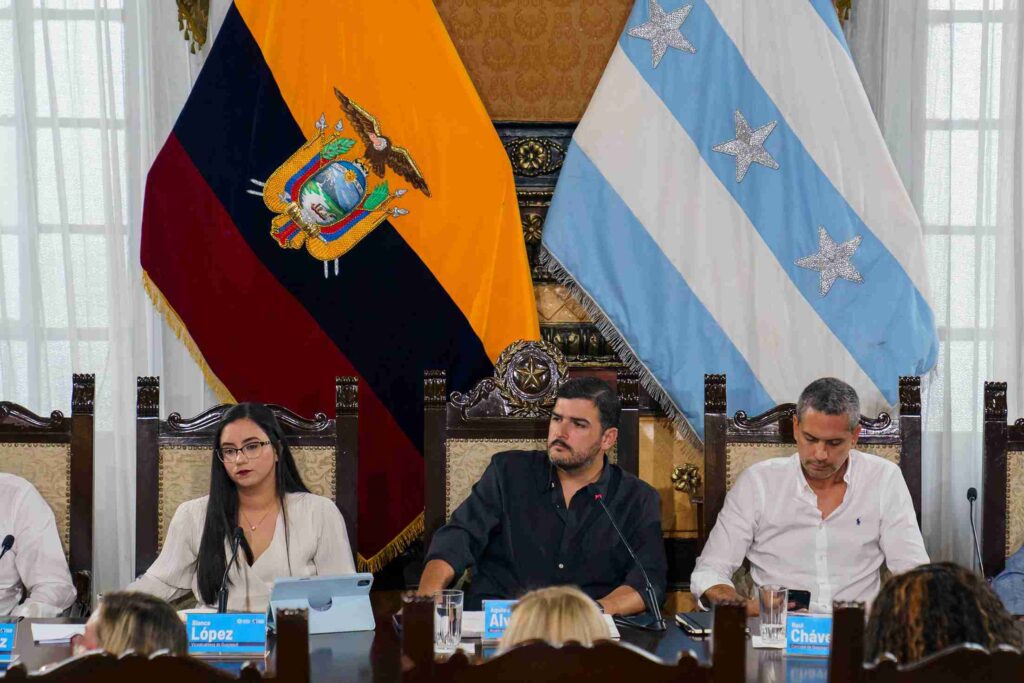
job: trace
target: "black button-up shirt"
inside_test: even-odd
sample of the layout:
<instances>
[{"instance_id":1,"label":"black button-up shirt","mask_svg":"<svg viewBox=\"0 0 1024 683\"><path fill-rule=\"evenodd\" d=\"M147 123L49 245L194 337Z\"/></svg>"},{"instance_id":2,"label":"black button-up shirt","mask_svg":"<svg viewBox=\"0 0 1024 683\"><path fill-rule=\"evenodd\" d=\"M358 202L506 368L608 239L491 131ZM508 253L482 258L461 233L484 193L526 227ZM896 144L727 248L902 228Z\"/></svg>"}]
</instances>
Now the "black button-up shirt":
<instances>
[{"instance_id":1,"label":"black button-up shirt","mask_svg":"<svg viewBox=\"0 0 1024 683\"><path fill-rule=\"evenodd\" d=\"M575 584L595 600L604 597L620 585L629 585L643 595L644 580L599 504L585 488L575 494L567 509L558 476L545 451L510 451L496 454L467 499L456 509L448 523L434 535L426 559L443 559L460 575L468 566L473 568L471 584L465 597L465 609L479 610L483 599L515 599L528 590L551 585ZM667 566L662 538L659 496L654 488L606 460L600 478L594 485L649 575L660 603L664 599Z\"/></svg>"}]
</instances>

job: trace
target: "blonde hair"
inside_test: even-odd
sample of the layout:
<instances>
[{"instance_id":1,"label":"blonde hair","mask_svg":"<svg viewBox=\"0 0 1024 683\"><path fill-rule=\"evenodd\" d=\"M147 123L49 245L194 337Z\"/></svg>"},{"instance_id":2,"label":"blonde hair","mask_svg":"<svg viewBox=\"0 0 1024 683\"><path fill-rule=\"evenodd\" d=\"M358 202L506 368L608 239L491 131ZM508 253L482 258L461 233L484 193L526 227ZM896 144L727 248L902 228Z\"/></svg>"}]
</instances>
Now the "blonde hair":
<instances>
[{"instance_id":1,"label":"blonde hair","mask_svg":"<svg viewBox=\"0 0 1024 683\"><path fill-rule=\"evenodd\" d=\"M187 640L185 628L174 609L166 602L154 596L139 592L120 591L105 594L98 608L97 637L100 647L113 654L120 655L130 650L147 657L160 650L167 650L174 655L187 655Z\"/></svg>"},{"instance_id":2,"label":"blonde hair","mask_svg":"<svg viewBox=\"0 0 1024 683\"><path fill-rule=\"evenodd\" d=\"M557 647L572 640L589 647L596 641L607 639L610 634L596 603L578 588L571 586L554 586L529 592L523 596L513 609L509 625L500 643L500 651L504 652L521 643L532 640L543 640Z\"/></svg>"}]
</instances>

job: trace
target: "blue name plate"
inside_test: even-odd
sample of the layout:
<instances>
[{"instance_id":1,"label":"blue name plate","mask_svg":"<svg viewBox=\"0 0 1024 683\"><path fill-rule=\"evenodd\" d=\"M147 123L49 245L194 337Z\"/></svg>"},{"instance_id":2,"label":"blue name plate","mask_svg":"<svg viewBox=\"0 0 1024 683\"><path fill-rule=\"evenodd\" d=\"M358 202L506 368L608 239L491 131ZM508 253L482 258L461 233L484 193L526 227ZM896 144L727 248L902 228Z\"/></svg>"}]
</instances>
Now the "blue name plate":
<instances>
[{"instance_id":1,"label":"blue name plate","mask_svg":"<svg viewBox=\"0 0 1024 683\"><path fill-rule=\"evenodd\" d=\"M259 613L218 613L208 614L187 614L188 653L192 655L222 657L254 656L263 657L266 653L266 615Z\"/></svg>"},{"instance_id":2,"label":"blue name plate","mask_svg":"<svg viewBox=\"0 0 1024 683\"><path fill-rule=\"evenodd\" d=\"M818 656L827 656L829 652L832 629L832 615L793 614L787 614L786 624L787 642L786 653L793 655Z\"/></svg>"},{"instance_id":3,"label":"blue name plate","mask_svg":"<svg viewBox=\"0 0 1024 683\"><path fill-rule=\"evenodd\" d=\"M517 600L483 600L484 622L483 640L499 640L503 635L509 624L512 608L516 604Z\"/></svg>"},{"instance_id":4,"label":"blue name plate","mask_svg":"<svg viewBox=\"0 0 1024 683\"><path fill-rule=\"evenodd\" d=\"M17 623L0 623L0 664L5 663L10 663L12 659L14 647L16 640L16 633Z\"/></svg>"}]
</instances>

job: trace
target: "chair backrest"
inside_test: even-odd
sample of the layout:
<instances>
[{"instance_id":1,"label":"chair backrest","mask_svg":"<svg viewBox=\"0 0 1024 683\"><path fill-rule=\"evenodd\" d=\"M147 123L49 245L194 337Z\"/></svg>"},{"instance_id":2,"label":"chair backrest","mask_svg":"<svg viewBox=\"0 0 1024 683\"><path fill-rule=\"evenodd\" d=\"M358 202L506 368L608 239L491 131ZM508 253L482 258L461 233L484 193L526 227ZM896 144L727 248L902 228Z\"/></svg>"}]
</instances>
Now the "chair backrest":
<instances>
[{"instance_id":1,"label":"chair backrest","mask_svg":"<svg viewBox=\"0 0 1024 683\"><path fill-rule=\"evenodd\" d=\"M742 409L729 418L726 405L726 376L721 374L707 374L705 378L705 399L704 416L705 492L701 529L704 539L709 534L723 505L726 493L741 472L752 464L770 458L791 455L796 449L791 420L796 412L796 403L781 404L760 415L750 418ZM888 459L899 465L910 492L919 524L921 517L921 420L920 379L916 377L899 377L900 414L897 421L884 412L873 419L862 416L859 421L862 429L856 449Z\"/></svg>"},{"instance_id":2,"label":"chair backrest","mask_svg":"<svg viewBox=\"0 0 1024 683\"><path fill-rule=\"evenodd\" d=\"M136 439L137 454L135 575L143 573L157 557L171 519L180 503L208 494L213 440L218 423L230 404L218 405L192 418L184 418L172 412L166 421L159 419L159 377L139 377L138 381ZM304 481L313 493L333 499L344 517L353 554L357 552L358 403L356 377L336 378L336 401L334 418L320 412L308 420L279 405L268 405L280 423Z\"/></svg>"},{"instance_id":3,"label":"chair backrest","mask_svg":"<svg viewBox=\"0 0 1024 683\"><path fill-rule=\"evenodd\" d=\"M1006 382L986 382L984 386L983 470L984 496L982 508L982 553L986 575L993 576L1002 571L1007 557L1024 544L1024 417L1010 425L1007 420L1008 410L1006 396L1007 386Z\"/></svg>"},{"instance_id":4,"label":"chair backrest","mask_svg":"<svg viewBox=\"0 0 1024 683\"><path fill-rule=\"evenodd\" d=\"M865 663L865 617L863 603L836 602L834 606L828 677L830 683L949 683L965 681L983 681L995 683L1009 683L1024 680L1024 654L1012 648L1003 647L991 652L976 644L964 644L945 649L916 662L901 665L890 655L885 655L873 662Z\"/></svg>"},{"instance_id":5,"label":"chair backrest","mask_svg":"<svg viewBox=\"0 0 1024 683\"><path fill-rule=\"evenodd\" d=\"M433 602L428 598L407 599L403 607L402 653L412 665L403 678L408 681L449 681L453 683L489 683L493 681L584 681L588 683L641 680L647 683L694 682L739 683L745 679L747 647L745 606L739 603L715 607L711 666L701 664L692 651L683 652L677 663L665 662L633 646L605 640L587 648L572 642L557 648L542 642L526 643L480 664L472 664L463 652L457 652L446 663L436 663L433 654Z\"/></svg>"},{"instance_id":6,"label":"chair backrest","mask_svg":"<svg viewBox=\"0 0 1024 683\"><path fill-rule=\"evenodd\" d=\"M593 369L570 370L561 352L548 342L518 341L504 350L495 364L495 375L481 381L468 393L454 392L448 397L446 375L442 370L424 372L425 426L424 442L425 486L424 545L428 547L433 534L468 495L472 486L481 476L495 453L507 450L546 450L549 418L558 388L570 375L597 374ZM622 406L618 442L608 456L626 471L637 475L639 455L639 387L636 375L618 371L614 384Z\"/></svg>"},{"instance_id":7,"label":"chair backrest","mask_svg":"<svg viewBox=\"0 0 1024 683\"><path fill-rule=\"evenodd\" d=\"M15 403L0 401L0 471L20 476L32 483L53 510L57 527L78 594L79 605L88 606L90 597L92 564L94 453L94 410L95 376L91 374L73 374L72 379L72 407L70 419L55 409L48 417L42 417Z\"/></svg>"}]
</instances>

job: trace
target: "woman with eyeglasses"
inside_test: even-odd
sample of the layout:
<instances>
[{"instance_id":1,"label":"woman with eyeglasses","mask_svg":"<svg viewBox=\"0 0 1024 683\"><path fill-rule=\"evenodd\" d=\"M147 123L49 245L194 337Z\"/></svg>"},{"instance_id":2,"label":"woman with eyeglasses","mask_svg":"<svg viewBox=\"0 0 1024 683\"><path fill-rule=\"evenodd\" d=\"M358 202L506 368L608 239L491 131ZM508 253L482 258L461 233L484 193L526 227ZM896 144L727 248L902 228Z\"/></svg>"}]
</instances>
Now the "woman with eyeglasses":
<instances>
[{"instance_id":1,"label":"woman with eyeglasses","mask_svg":"<svg viewBox=\"0 0 1024 683\"><path fill-rule=\"evenodd\" d=\"M210 495L180 504L168 528L161 553L145 574L130 585L127 590L142 591L178 603L191 592L200 605L216 607L222 580L227 570L228 590L228 611L265 612L274 580L279 577L350 574L356 571L344 521L334 502L310 492L303 482L277 419L266 406L256 403L240 403L225 412L217 428L211 460ZM235 563L228 567L235 528L240 527L244 535Z\"/></svg>"}]
</instances>

